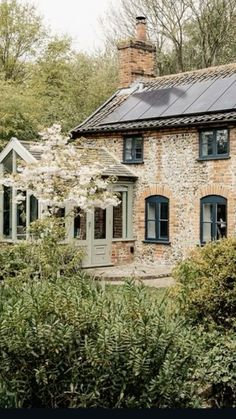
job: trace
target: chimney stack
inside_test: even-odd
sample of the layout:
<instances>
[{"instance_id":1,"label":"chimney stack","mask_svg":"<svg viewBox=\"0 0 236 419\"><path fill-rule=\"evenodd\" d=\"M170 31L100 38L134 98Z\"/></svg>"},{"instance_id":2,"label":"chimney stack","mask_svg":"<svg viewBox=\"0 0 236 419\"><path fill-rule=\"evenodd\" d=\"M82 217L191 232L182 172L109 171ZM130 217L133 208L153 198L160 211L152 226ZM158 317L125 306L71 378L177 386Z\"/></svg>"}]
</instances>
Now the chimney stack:
<instances>
[{"instance_id":1,"label":"chimney stack","mask_svg":"<svg viewBox=\"0 0 236 419\"><path fill-rule=\"evenodd\" d=\"M140 41L146 41L147 39L146 21L146 18L142 16L138 16L137 18L136 16L136 39Z\"/></svg>"},{"instance_id":2,"label":"chimney stack","mask_svg":"<svg viewBox=\"0 0 236 419\"><path fill-rule=\"evenodd\" d=\"M151 78L155 77L156 73L156 47L148 40L146 24L146 18L142 16L138 16L136 19L136 31L135 38L129 39L125 41L122 41L117 45L119 57L119 80L120 84L119 87L122 88L128 87L134 80L140 77L144 77Z\"/></svg>"}]
</instances>

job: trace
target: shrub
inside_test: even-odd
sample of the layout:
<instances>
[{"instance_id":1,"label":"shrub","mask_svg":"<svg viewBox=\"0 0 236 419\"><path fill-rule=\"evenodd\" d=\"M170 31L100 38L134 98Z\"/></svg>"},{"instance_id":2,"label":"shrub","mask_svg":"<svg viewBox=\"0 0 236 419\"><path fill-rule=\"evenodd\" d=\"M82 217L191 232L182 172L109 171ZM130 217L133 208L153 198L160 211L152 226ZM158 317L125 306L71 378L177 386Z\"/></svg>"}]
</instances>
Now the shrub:
<instances>
[{"instance_id":1,"label":"shrub","mask_svg":"<svg viewBox=\"0 0 236 419\"><path fill-rule=\"evenodd\" d=\"M177 284L172 293L179 310L185 317L189 321L197 324L202 323L208 327L211 325L225 329L235 329L236 325L236 239L225 239L210 243L205 246L194 251L189 258L179 264L174 272L174 276L177 280Z\"/></svg>"},{"instance_id":2,"label":"shrub","mask_svg":"<svg viewBox=\"0 0 236 419\"><path fill-rule=\"evenodd\" d=\"M198 341L199 349L202 348L199 360L199 366L195 376L201 388L207 388L206 392L202 391L202 397L206 398L211 407L236 407L236 343L235 339L236 317L236 239L225 239L210 243L193 251L189 258L179 264L173 273L177 283L170 293L175 314L183 316L187 325L196 325L195 332L199 336Z\"/></svg>"},{"instance_id":3,"label":"shrub","mask_svg":"<svg viewBox=\"0 0 236 419\"><path fill-rule=\"evenodd\" d=\"M197 334L202 334L199 337L199 343L202 342L202 355L195 376L198 381L200 386L205 389L202 394L203 398L205 395L208 406L212 407L229 408L236 407L236 344L235 335L232 333L223 334L216 331L206 333L204 330L199 330Z\"/></svg>"},{"instance_id":4,"label":"shrub","mask_svg":"<svg viewBox=\"0 0 236 419\"><path fill-rule=\"evenodd\" d=\"M0 247L0 264L1 268L0 279L4 279L16 277L20 280L25 278L52 279L56 277L61 273L67 274L72 274L79 270L81 266L81 262L83 254L81 248L74 246L73 244L63 243L63 239L65 234L63 225L61 227L61 220L49 218L48 219L38 220L31 224L30 233L34 239L17 244L2 244Z\"/></svg>"},{"instance_id":5,"label":"shrub","mask_svg":"<svg viewBox=\"0 0 236 419\"><path fill-rule=\"evenodd\" d=\"M4 281L0 287L0 407L107 407L192 407L198 405L198 399L194 394L194 386L191 381L196 363L196 343L191 332L183 328L181 323L167 316L143 286L136 286L131 282L127 282L118 294L106 292L98 283L81 275L68 278L60 278L50 281L27 280L21 281L14 279Z\"/></svg>"}]
</instances>

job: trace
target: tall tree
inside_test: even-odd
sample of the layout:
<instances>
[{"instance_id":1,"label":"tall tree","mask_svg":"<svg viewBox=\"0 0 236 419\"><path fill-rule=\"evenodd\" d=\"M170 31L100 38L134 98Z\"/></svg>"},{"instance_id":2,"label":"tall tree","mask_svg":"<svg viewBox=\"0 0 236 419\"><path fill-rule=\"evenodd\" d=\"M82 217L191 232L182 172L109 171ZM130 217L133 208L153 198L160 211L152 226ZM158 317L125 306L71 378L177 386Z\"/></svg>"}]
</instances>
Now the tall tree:
<instances>
[{"instance_id":1,"label":"tall tree","mask_svg":"<svg viewBox=\"0 0 236 419\"><path fill-rule=\"evenodd\" d=\"M157 67L160 75L170 73L205 67L234 61L236 58L236 49L234 40L236 35L236 0L121 0L121 9L113 7L102 22L108 42L114 45L118 38L132 36L134 31L135 19L137 15L141 14L147 17L149 32L151 38L156 45L157 49Z\"/></svg>"},{"instance_id":2,"label":"tall tree","mask_svg":"<svg viewBox=\"0 0 236 419\"><path fill-rule=\"evenodd\" d=\"M40 126L40 116L42 112L42 105L39 100L36 100L35 95L33 91L22 86L13 83L0 80L0 89L1 93L0 108L0 147L1 149L8 140L13 136L23 140L34 140L38 135L37 133Z\"/></svg>"},{"instance_id":3,"label":"tall tree","mask_svg":"<svg viewBox=\"0 0 236 419\"><path fill-rule=\"evenodd\" d=\"M235 42L234 41L236 34L236 0L185 0L190 7L192 18L190 23L185 28L188 35L189 45L191 44L194 51L193 58L197 56L201 67L207 67L234 60L236 56Z\"/></svg>"},{"instance_id":4,"label":"tall tree","mask_svg":"<svg viewBox=\"0 0 236 419\"><path fill-rule=\"evenodd\" d=\"M36 55L45 37L45 30L43 26L42 19L37 12L34 5L27 3L21 3L17 0L1 0L0 5L0 72L2 73L5 80L20 80L25 73L24 70L24 63L28 60Z\"/></svg>"},{"instance_id":5,"label":"tall tree","mask_svg":"<svg viewBox=\"0 0 236 419\"><path fill-rule=\"evenodd\" d=\"M36 98L44 104L41 116L41 125L48 126L57 121L62 125L64 131L71 129L84 119L106 100L108 96L112 94L117 87L117 68L114 55L108 51L92 55L88 55L84 53L75 53L71 47L71 39L64 37L57 37L49 43L45 52L35 64L32 69L32 77L29 83L29 88L33 90Z\"/></svg>"}]
</instances>

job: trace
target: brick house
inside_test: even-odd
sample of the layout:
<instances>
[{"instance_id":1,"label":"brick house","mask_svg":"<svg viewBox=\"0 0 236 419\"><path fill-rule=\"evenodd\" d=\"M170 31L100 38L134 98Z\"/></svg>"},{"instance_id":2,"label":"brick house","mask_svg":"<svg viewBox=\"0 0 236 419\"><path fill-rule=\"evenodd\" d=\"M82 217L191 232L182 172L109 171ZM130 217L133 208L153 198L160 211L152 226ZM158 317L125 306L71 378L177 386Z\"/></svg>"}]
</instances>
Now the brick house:
<instances>
[{"instance_id":1,"label":"brick house","mask_svg":"<svg viewBox=\"0 0 236 419\"><path fill-rule=\"evenodd\" d=\"M155 77L155 47L147 40L146 19L138 16L136 23L136 38L122 42L118 45L120 89L80 125L71 131L72 138L82 144L98 147L104 146L125 166L131 169L137 178L130 179L133 195L122 195L122 207L113 210L111 248L110 262L117 264L128 262L134 259L162 263L172 263L186 255L190 248L227 236L234 236L236 232L236 64L232 64L161 77ZM127 212L125 200L133 200ZM124 192L127 186L123 181Z\"/></svg>"},{"instance_id":2,"label":"brick house","mask_svg":"<svg viewBox=\"0 0 236 419\"><path fill-rule=\"evenodd\" d=\"M113 190L119 193L120 205L106 210L97 209L82 219L75 217L74 222L69 228L69 237L87 249L84 266L101 266L127 263L133 260L164 264L173 263L186 255L191 248L222 237L236 235L236 63L222 66L155 78L155 48L147 38L145 18L137 17L135 38L122 42L118 45L120 86L117 92L80 125L71 131L71 137L78 147L87 147L87 155L110 166L103 175L115 174L118 178ZM14 240L26 235L25 229L32 219L40 216L40 208L32 196L27 196L25 203L26 219L22 222L17 206L11 208L9 195L6 190L0 197L0 238ZM41 158L32 152L30 144L13 139L0 154L0 165L11 170L16 166L16 155L26 160Z\"/></svg>"}]
</instances>

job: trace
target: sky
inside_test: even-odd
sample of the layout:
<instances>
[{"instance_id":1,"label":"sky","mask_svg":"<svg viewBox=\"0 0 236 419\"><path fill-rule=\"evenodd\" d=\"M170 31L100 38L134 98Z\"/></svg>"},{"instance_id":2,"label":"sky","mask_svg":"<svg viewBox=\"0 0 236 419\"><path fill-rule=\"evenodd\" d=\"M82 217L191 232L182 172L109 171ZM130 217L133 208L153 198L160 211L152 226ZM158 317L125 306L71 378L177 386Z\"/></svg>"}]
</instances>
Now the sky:
<instances>
[{"instance_id":1,"label":"sky","mask_svg":"<svg viewBox=\"0 0 236 419\"><path fill-rule=\"evenodd\" d=\"M102 48L104 44L104 36L101 28L98 23L98 18L104 14L111 4L118 4L120 0L29 0L27 1L36 5L38 11L43 15L45 23L50 26L54 33L61 34L69 34L73 39L73 45L77 50L92 52L97 48Z\"/></svg>"}]
</instances>

